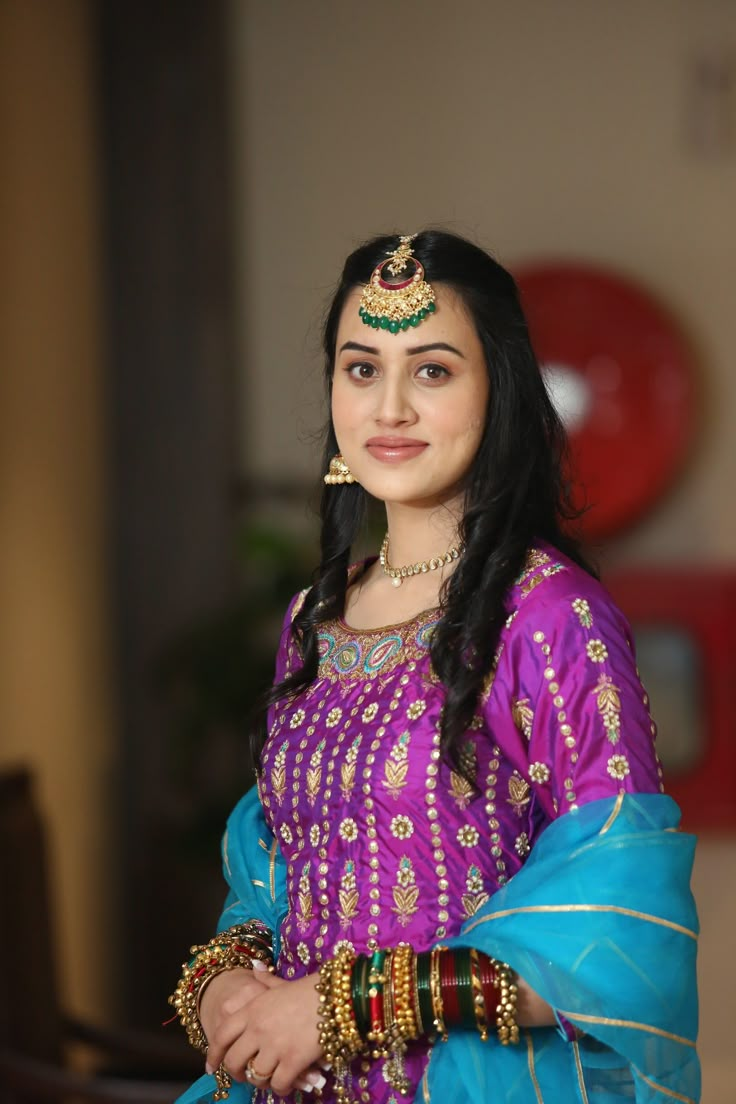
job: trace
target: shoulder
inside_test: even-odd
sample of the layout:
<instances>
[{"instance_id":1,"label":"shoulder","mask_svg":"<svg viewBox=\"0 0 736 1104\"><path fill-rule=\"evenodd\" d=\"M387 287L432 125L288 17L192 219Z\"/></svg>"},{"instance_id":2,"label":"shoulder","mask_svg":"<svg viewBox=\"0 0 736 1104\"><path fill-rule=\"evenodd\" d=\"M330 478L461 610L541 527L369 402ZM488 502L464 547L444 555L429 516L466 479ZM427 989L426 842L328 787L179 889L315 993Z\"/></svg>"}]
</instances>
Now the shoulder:
<instances>
[{"instance_id":1,"label":"shoulder","mask_svg":"<svg viewBox=\"0 0 736 1104\"><path fill-rule=\"evenodd\" d=\"M570 622L579 624L582 629L591 629L597 616L629 637L630 630L626 619L602 583L551 545L540 542L529 552L523 570L507 596L508 623L528 626L540 620L550 627Z\"/></svg>"}]
</instances>

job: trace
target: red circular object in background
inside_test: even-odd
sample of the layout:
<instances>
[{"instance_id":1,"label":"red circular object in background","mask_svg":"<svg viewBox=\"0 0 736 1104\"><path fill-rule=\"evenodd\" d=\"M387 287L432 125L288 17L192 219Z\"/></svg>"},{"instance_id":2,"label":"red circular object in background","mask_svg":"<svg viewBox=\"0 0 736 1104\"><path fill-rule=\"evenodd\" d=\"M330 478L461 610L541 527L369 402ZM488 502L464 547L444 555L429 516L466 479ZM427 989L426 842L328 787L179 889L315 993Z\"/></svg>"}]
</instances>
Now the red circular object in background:
<instances>
[{"instance_id":1,"label":"red circular object in background","mask_svg":"<svg viewBox=\"0 0 736 1104\"><path fill-rule=\"evenodd\" d=\"M609 536L630 525L656 501L676 474L692 437L695 421L695 386L692 359L685 339L669 316L647 293L623 278L590 266L552 263L525 267L516 274L534 346L556 406L568 430L574 479L582 488L575 501L590 506L582 521L586 536L595 539Z\"/></svg>"}]
</instances>

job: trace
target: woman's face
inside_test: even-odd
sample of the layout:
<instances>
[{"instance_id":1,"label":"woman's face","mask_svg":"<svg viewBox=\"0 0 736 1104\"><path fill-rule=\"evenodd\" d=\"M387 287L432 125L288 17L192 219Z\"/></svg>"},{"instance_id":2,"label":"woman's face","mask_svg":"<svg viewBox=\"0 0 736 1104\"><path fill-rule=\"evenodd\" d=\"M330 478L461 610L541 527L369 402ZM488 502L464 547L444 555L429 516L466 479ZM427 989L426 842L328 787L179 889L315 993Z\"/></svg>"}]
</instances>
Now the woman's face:
<instances>
[{"instance_id":1,"label":"woman's face","mask_svg":"<svg viewBox=\"0 0 736 1104\"><path fill-rule=\"evenodd\" d=\"M477 452L484 430L489 392L488 374L481 344L468 311L453 289L435 284L437 309L417 327L396 334L365 326L358 314L361 289L355 289L346 301L338 329L332 396L332 418L340 450L357 481L373 496L389 503L431 506L450 502L457 494Z\"/></svg>"}]
</instances>

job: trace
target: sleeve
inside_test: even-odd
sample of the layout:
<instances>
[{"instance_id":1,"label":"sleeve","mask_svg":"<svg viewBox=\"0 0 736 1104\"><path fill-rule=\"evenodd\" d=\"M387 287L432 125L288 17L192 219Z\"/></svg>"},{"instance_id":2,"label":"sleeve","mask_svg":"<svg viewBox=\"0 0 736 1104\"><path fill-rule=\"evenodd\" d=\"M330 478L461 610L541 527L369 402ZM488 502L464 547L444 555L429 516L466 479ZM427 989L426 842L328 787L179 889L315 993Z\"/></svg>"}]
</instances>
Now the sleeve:
<instances>
[{"instance_id":1,"label":"sleeve","mask_svg":"<svg viewBox=\"0 0 736 1104\"><path fill-rule=\"evenodd\" d=\"M260 919L273 929L275 941L285 910L285 878L284 863L276 841L264 817L257 788L253 787L238 803L229 817L222 843L223 874L229 887L216 930L221 931L251 919ZM276 656L274 681L278 682L285 677L298 661L298 651L290 632L292 621L304 601L307 590L298 593L291 601L285 615ZM269 732L273 719L273 706L269 711L267 721Z\"/></svg>"},{"instance_id":2,"label":"sleeve","mask_svg":"<svg viewBox=\"0 0 736 1104\"><path fill-rule=\"evenodd\" d=\"M519 688L514 708L522 709L528 740L528 780L543 807L553 816L595 800L627 793L659 793L662 789L662 774L654 746L656 730L650 714L648 697L639 679L630 630L623 616L600 585L582 587L579 594L568 585L552 588L523 611L509 645L514 649Z\"/></svg>"}]
</instances>

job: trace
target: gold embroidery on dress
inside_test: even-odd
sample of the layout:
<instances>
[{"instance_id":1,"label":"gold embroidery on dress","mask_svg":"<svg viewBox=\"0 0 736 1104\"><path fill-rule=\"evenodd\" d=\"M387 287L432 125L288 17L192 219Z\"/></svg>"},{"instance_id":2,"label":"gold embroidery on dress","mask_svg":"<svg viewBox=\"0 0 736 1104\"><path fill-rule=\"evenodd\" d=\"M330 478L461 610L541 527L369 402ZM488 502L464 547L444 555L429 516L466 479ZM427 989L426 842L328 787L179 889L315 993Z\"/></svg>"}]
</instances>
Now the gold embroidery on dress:
<instances>
[{"instance_id":1,"label":"gold embroidery on dress","mask_svg":"<svg viewBox=\"0 0 736 1104\"><path fill-rule=\"evenodd\" d=\"M596 695L597 708L605 727L607 737L611 744L616 745L620 738L620 718L621 708L619 688L613 682L610 676L602 673L592 693Z\"/></svg>"},{"instance_id":2,"label":"gold embroidery on dress","mask_svg":"<svg viewBox=\"0 0 736 1104\"><path fill-rule=\"evenodd\" d=\"M541 566L550 563L551 557L545 552L539 549L531 548L527 555L521 572L515 582L515 585L522 585L530 575Z\"/></svg>"},{"instance_id":3,"label":"gold embroidery on dress","mask_svg":"<svg viewBox=\"0 0 736 1104\"><path fill-rule=\"evenodd\" d=\"M475 791L475 781L477 770L477 750L474 741L468 740L463 745L460 752L460 763L463 773L452 770L450 777L450 792L458 807L462 810L466 809Z\"/></svg>"},{"instance_id":4,"label":"gold embroidery on dress","mask_svg":"<svg viewBox=\"0 0 736 1104\"><path fill-rule=\"evenodd\" d=\"M402 926L406 926L410 921L412 915L417 912L417 903L419 895L419 889L415 883L415 876L411 860L406 856L402 856L398 867L396 881L392 891L394 902L392 909L397 915L398 921Z\"/></svg>"},{"instance_id":5,"label":"gold embroidery on dress","mask_svg":"<svg viewBox=\"0 0 736 1104\"><path fill-rule=\"evenodd\" d=\"M583 598L576 598L571 602L572 608L577 615L582 627L587 628L591 628L593 624L593 618L588 601Z\"/></svg>"},{"instance_id":6,"label":"gold embroidery on dress","mask_svg":"<svg viewBox=\"0 0 736 1104\"><path fill-rule=\"evenodd\" d=\"M466 892L462 896L463 913L466 918L473 916L489 899L489 895L485 890L482 875L477 865L471 864L468 869L466 880Z\"/></svg>"},{"instance_id":7,"label":"gold embroidery on dress","mask_svg":"<svg viewBox=\"0 0 736 1104\"><path fill-rule=\"evenodd\" d=\"M397 799L405 785L409 766L408 759L408 750L411 737L408 730L402 733L391 750L385 764L383 785L392 797Z\"/></svg>"},{"instance_id":8,"label":"gold embroidery on dress","mask_svg":"<svg viewBox=\"0 0 736 1104\"><path fill-rule=\"evenodd\" d=\"M315 750L310 757L310 765L307 771L306 780L306 786L307 798L310 805L314 805L319 792L322 770L321 761L325 746L325 740L323 737L319 742Z\"/></svg>"},{"instance_id":9,"label":"gold embroidery on dress","mask_svg":"<svg viewBox=\"0 0 736 1104\"><path fill-rule=\"evenodd\" d=\"M355 869L355 862L350 859L345 861L344 870L340 880L338 917L342 928L348 928L358 911L359 895L356 882Z\"/></svg>"},{"instance_id":10,"label":"gold embroidery on dress","mask_svg":"<svg viewBox=\"0 0 736 1104\"><path fill-rule=\"evenodd\" d=\"M531 798L529 783L524 779L516 771L509 777L508 784L509 798L507 799L516 815L520 817L523 815L525 808L529 803Z\"/></svg>"},{"instance_id":11,"label":"gold embroidery on dress","mask_svg":"<svg viewBox=\"0 0 736 1104\"><path fill-rule=\"evenodd\" d=\"M534 720L534 713L530 705L530 699L526 697L512 702L512 718L515 725L520 732L525 736L527 740L531 739L532 731L532 727Z\"/></svg>"},{"instance_id":12,"label":"gold embroidery on dress","mask_svg":"<svg viewBox=\"0 0 736 1104\"><path fill-rule=\"evenodd\" d=\"M355 782L356 766L359 746L362 740L362 736L360 733L353 741L345 756L345 760L341 766L340 771L340 788L343 798L347 801L350 799Z\"/></svg>"},{"instance_id":13,"label":"gold embroidery on dress","mask_svg":"<svg viewBox=\"0 0 736 1104\"><path fill-rule=\"evenodd\" d=\"M306 931L312 918L313 908L313 904L309 878L310 865L310 861L307 861L304 866L299 880L298 897L298 904L296 920L297 926L301 932Z\"/></svg>"},{"instance_id":14,"label":"gold embroidery on dress","mask_svg":"<svg viewBox=\"0 0 736 1104\"><path fill-rule=\"evenodd\" d=\"M288 740L282 743L274 759L274 763L271 769L271 782L273 794L280 805L282 801L286 790L285 760L288 744Z\"/></svg>"}]
</instances>

